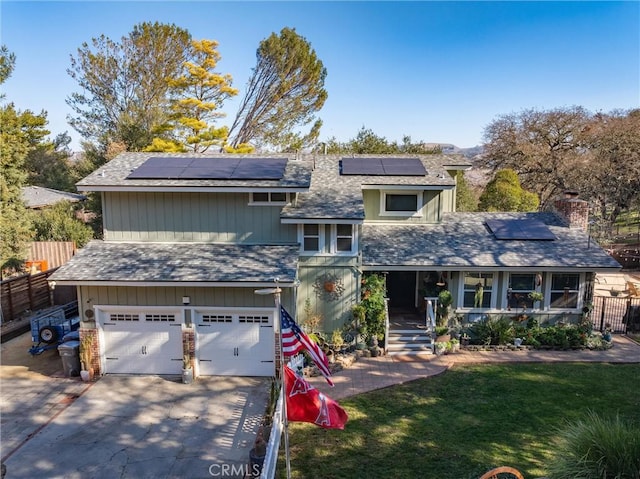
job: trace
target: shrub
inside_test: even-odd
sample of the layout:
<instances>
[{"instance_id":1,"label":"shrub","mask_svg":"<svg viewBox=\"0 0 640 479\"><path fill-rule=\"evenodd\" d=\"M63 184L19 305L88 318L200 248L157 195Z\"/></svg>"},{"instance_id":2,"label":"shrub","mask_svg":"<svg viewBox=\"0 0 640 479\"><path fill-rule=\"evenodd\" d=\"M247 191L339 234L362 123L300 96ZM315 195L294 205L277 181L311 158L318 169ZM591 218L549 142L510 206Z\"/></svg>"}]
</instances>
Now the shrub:
<instances>
[{"instance_id":1,"label":"shrub","mask_svg":"<svg viewBox=\"0 0 640 479\"><path fill-rule=\"evenodd\" d=\"M555 459L549 464L548 475L553 479L631 479L640 477L640 427L617 416L613 419L604 418L591 411L586 418L569 425L560 433L560 442L555 451Z\"/></svg>"},{"instance_id":2,"label":"shrub","mask_svg":"<svg viewBox=\"0 0 640 479\"><path fill-rule=\"evenodd\" d=\"M385 312L386 306L385 301L386 289L384 276L376 274L370 274L365 277L363 281L361 305L365 308L365 323L362 328L362 334L366 337L367 341L375 337L379 339L384 336L385 330Z\"/></svg>"},{"instance_id":3,"label":"shrub","mask_svg":"<svg viewBox=\"0 0 640 479\"><path fill-rule=\"evenodd\" d=\"M513 323L509 317L502 316L498 318L489 317L469 327L469 334L471 338L471 342L474 344L498 345L503 344L510 344L516 336Z\"/></svg>"}]
</instances>

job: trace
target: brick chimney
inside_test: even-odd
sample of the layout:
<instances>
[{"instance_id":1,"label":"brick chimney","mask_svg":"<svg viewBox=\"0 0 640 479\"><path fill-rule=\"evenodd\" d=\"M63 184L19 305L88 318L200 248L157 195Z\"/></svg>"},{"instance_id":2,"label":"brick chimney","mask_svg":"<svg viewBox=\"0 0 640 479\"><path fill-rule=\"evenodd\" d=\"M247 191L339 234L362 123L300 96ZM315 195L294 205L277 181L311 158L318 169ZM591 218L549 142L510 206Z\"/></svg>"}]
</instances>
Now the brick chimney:
<instances>
[{"instance_id":1,"label":"brick chimney","mask_svg":"<svg viewBox=\"0 0 640 479\"><path fill-rule=\"evenodd\" d=\"M574 191L566 191L563 196L555 201L554 205L556 212L567 224L569 228L577 228L588 231L589 207L588 201L578 199L578 193Z\"/></svg>"}]
</instances>

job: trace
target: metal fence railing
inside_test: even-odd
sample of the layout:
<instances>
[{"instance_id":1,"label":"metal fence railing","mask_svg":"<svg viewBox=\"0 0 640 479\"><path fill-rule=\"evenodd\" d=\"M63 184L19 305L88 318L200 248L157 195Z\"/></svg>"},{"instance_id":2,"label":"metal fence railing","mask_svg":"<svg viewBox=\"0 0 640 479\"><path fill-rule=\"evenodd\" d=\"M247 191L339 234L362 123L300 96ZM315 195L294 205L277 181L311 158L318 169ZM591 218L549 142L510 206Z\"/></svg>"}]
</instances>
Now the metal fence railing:
<instances>
[{"instance_id":1,"label":"metal fence railing","mask_svg":"<svg viewBox=\"0 0 640 479\"><path fill-rule=\"evenodd\" d=\"M613 332L624 333L628 331L640 331L640 298L622 297L612 297L600 296L594 298L594 307L591 313L591 317L594 329L603 331L607 324Z\"/></svg>"}]
</instances>

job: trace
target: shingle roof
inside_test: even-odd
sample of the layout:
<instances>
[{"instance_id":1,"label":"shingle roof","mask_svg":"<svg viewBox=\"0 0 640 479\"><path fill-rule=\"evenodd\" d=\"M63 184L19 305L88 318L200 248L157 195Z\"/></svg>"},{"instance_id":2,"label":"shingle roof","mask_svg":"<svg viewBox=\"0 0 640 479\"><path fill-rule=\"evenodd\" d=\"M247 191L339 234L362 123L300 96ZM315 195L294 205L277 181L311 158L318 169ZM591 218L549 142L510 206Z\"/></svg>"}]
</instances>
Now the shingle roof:
<instances>
[{"instance_id":1,"label":"shingle roof","mask_svg":"<svg viewBox=\"0 0 640 479\"><path fill-rule=\"evenodd\" d=\"M281 218L310 219L323 219L328 218L364 220L364 207L362 195L363 187L379 185L384 186L414 186L418 189L431 187L450 188L455 187L455 180L447 172L447 166L454 169L472 166L467 161L457 155L392 155L398 158L419 158L427 171L427 176L390 176L340 175L339 162L346 155L328 155L316 157L309 193L299 194L297 204L285 206L281 214ZM353 155L357 157L376 158L386 158L390 155Z\"/></svg>"},{"instance_id":2,"label":"shingle roof","mask_svg":"<svg viewBox=\"0 0 640 479\"><path fill-rule=\"evenodd\" d=\"M53 205L63 201L77 202L86 200L86 196L82 195L38 186L27 186L22 188L22 197L28 208L39 208Z\"/></svg>"},{"instance_id":3,"label":"shingle roof","mask_svg":"<svg viewBox=\"0 0 640 479\"><path fill-rule=\"evenodd\" d=\"M229 157L229 154L209 153L198 154L192 153L155 153L126 153L119 155L77 183L79 189L85 191L98 191L102 189L116 187L123 190L133 187L172 187L206 187L217 188L221 187L250 188L282 188L305 189L309 187L311 176L312 162L307 160L296 160L289 155L258 155L262 158L289 158L282 180L236 180L200 179L127 179L128 175L151 157L201 158L220 157ZM257 155L233 155L234 158L256 158Z\"/></svg>"},{"instance_id":4,"label":"shingle roof","mask_svg":"<svg viewBox=\"0 0 640 479\"><path fill-rule=\"evenodd\" d=\"M52 281L77 283L88 282L120 282L129 283L144 282L255 282L259 283L272 282L277 277L283 284L295 281L299 246L295 245L246 245L190 243L148 243L106 242L94 240L84 247L68 262L55 272L48 280Z\"/></svg>"},{"instance_id":5,"label":"shingle roof","mask_svg":"<svg viewBox=\"0 0 640 479\"><path fill-rule=\"evenodd\" d=\"M619 269L620 265L595 243L584 231L568 228L554 213L445 213L441 224L410 225L388 224L364 224L361 240L363 247L362 258L364 267L376 268L397 266L458 268L574 268ZM497 240L485 225L486 218L523 219L533 218L543 221L556 236L557 240L547 241Z\"/></svg>"}]
</instances>

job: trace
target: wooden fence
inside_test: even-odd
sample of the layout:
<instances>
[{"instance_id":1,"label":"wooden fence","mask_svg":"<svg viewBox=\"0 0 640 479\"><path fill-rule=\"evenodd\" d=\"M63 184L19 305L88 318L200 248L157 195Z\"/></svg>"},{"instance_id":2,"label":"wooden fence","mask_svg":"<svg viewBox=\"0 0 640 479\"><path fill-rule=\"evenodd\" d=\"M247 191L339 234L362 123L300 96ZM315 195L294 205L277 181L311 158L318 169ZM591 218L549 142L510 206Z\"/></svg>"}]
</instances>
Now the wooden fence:
<instances>
[{"instance_id":1,"label":"wooden fence","mask_svg":"<svg viewBox=\"0 0 640 479\"><path fill-rule=\"evenodd\" d=\"M56 268L64 264L72 258L76 251L75 242L51 241L45 242L32 242L28 253L27 260L31 262L45 260L48 267L44 269Z\"/></svg>"},{"instance_id":2,"label":"wooden fence","mask_svg":"<svg viewBox=\"0 0 640 479\"><path fill-rule=\"evenodd\" d=\"M1 317L1 322L3 323L17 319L23 316L30 311L46 308L52 305L52 294L47 280L49 276L55 272L57 268L31 275L27 274L2 281L0 285Z\"/></svg>"}]
</instances>

